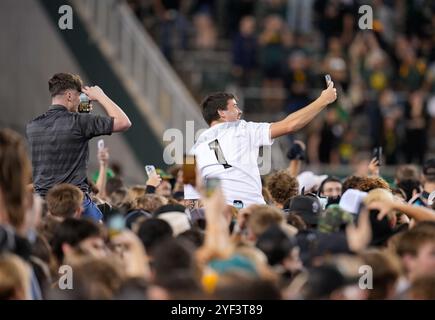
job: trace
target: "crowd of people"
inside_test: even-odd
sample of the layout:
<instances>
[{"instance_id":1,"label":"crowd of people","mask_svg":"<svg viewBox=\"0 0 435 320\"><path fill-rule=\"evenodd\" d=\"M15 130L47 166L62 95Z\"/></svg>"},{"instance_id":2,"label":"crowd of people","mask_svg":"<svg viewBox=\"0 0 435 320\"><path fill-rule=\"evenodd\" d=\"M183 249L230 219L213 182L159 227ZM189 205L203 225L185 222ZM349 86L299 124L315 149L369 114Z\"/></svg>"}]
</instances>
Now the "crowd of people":
<instances>
[{"instance_id":1,"label":"crowd of people","mask_svg":"<svg viewBox=\"0 0 435 320\"><path fill-rule=\"evenodd\" d=\"M215 67L209 77L221 80L210 88L199 88L199 98L211 90L232 88L244 102L245 113L263 112L265 117L280 111L287 113L303 107L315 95L316 90L324 87L323 75L330 73L340 93L336 104L310 125L303 133L309 147L307 159L312 164L349 164L359 151L383 145L387 164L395 165L414 161L421 166L428 151L433 149L428 138L434 132L433 117L435 113L435 64L434 1L398 1L380 0L368 1L314 0L300 1L296 0L174 1L128 1L136 14L154 38L170 62L177 50L200 51L205 58L216 50L227 51L232 58L224 64L231 65L229 75L217 77ZM362 4L370 4L373 12L373 30L361 30L358 24L362 14L357 11ZM251 98L246 88L259 88L262 94ZM206 85L206 74L200 84ZM180 69L174 61L174 69ZM226 47L219 43L229 43Z\"/></svg>"},{"instance_id":2,"label":"crowd of people","mask_svg":"<svg viewBox=\"0 0 435 320\"><path fill-rule=\"evenodd\" d=\"M300 141L293 146L288 168L263 177L263 193L266 204L255 204L239 210L226 203L219 186L211 193L204 192L204 183L198 175L196 188L202 192L199 200L184 200L182 166L177 166L150 176L144 185L126 186L121 177L115 175L106 180L109 157L107 148L99 150L100 169L96 185L92 186L90 196L103 214L101 221L83 215L83 191L71 184L59 184L48 190L44 200L33 192L31 181L31 167L23 137L9 129L0 129L0 295L1 299L435 299L435 159L427 160L422 168L412 165L401 165L396 172L394 185L389 185L382 177L382 170L372 161L368 176L349 176L343 180L302 171L305 148ZM64 264L72 268L73 278L71 287L62 286ZM370 268L369 278L361 284L363 265Z\"/></svg>"}]
</instances>

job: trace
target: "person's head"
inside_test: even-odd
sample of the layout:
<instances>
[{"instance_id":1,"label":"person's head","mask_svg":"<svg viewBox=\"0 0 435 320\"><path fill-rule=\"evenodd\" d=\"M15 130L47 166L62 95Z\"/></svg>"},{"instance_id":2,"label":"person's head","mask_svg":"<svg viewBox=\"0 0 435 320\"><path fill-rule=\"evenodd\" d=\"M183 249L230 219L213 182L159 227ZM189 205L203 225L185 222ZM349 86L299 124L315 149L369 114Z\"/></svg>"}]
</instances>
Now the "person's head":
<instances>
[{"instance_id":1,"label":"person's head","mask_svg":"<svg viewBox=\"0 0 435 320\"><path fill-rule=\"evenodd\" d=\"M173 235L173 231L170 225L165 221L161 219L154 218L150 218L141 223L138 230L137 234L144 246L146 250L147 254L152 254L152 250L155 245L167 238L171 238Z\"/></svg>"},{"instance_id":2,"label":"person's head","mask_svg":"<svg viewBox=\"0 0 435 320\"><path fill-rule=\"evenodd\" d=\"M366 265L370 266L373 271L373 290L368 290L368 299L370 300L374 299L379 300L389 299L394 296L397 282L401 273L401 267L400 262L396 256L388 252L375 249L370 249L363 252L360 255Z\"/></svg>"},{"instance_id":3,"label":"person's head","mask_svg":"<svg viewBox=\"0 0 435 320\"><path fill-rule=\"evenodd\" d=\"M416 278L415 280L411 282L410 288L408 289L407 296L408 299L419 300L435 300L435 275L427 275L429 276L424 276Z\"/></svg>"},{"instance_id":4,"label":"person's head","mask_svg":"<svg viewBox=\"0 0 435 320\"><path fill-rule=\"evenodd\" d=\"M299 271L302 267L302 263L299 256L299 250L296 239L288 236L279 225L273 225L265 231L257 240L256 245L259 249L263 251L267 257L268 263L272 266L280 265L289 272L294 272Z\"/></svg>"},{"instance_id":5,"label":"person's head","mask_svg":"<svg viewBox=\"0 0 435 320\"><path fill-rule=\"evenodd\" d=\"M406 198L405 200L407 201L411 200L414 196L418 194L422 191L422 187L420 181L417 179L404 179L406 180L401 180L397 185L397 187L404 191Z\"/></svg>"},{"instance_id":6,"label":"person's head","mask_svg":"<svg viewBox=\"0 0 435 320\"><path fill-rule=\"evenodd\" d=\"M144 195L139 197L134 200L132 204L132 208L136 210L140 209L145 211L151 213L155 211L159 208L169 203L168 202L167 198L160 196L156 194L146 194Z\"/></svg>"},{"instance_id":7,"label":"person's head","mask_svg":"<svg viewBox=\"0 0 435 320\"><path fill-rule=\"evenodd\" d=\"M343 181L342 188L342 194L348 189L357 189L357 187L362 180L363 178L359 176L351 175L353 176L349 176Z\"/></svg>"},{"instance_id":8,"label":"person's head","mask_svg":"<svg viewBox=\"0 0 435 320\"><path fill-rule=\"evenodd\" d=\"M250 240L254 241L264 232L271 226L275 224L280 225L284 223L284 215L282 211L276 208L270 206L264 205L253 205L248 208L251 210L251 214L248 220L248 228L249 236Z\"/></svg>"},{"instance_id":9,"label":"person's head","mask_svg":"<svg viewBox=\"0 0 435 320\"><path fill-rule=\"evenodd\" d=\"M397 184L404 180L418 180L419 178L419 171L417 167L417 166L411 164L407 164L405 165L401 165L396 169L395 176L395 183Z\"/></svg>"},{"instance_id":10,"label":"person's head","mask_svg":"<svg viewBox=\"0 0 435 320\"><path fill-rule=\"evenodd\" d=\"M172 193L172 186L169 180L165 179L162 180L162 181L156 189L156 194L167 198L171 197Z\"/></svg>"},{"instance_id":11,"label":"person's head","mask_svg":"<svg viewBox=\"0 0 435 320\"><path fill-rule=\"evenodd\" d=\"M428 159L423 165L423 171L422 169L423 175L423 182L426 183L435 183L435 158L431 158L433 159Z\"/></svg>"},{"instance_id":12,"label":"person's head","mask_svg":"<svg viewBox=\"0 0 435 320\"><path fill-rule=\"evenodd\" d=\"M31 172L31 166L27 155L23 138L17 133L7 128L5 129L0 129L0 218L0 223L9 224L17 228L23 226L25 219L26 195L26 185L30 182Z\"/></svg>"},{"instance_id":13,"label":"person's head","mask_svg":"<svg viewBox=\"0 0 435 320\"><path fill-rule=\"evenodd\" d=\"M59 290L55 292L60 296L52 297L55 299L88 300L109 300L114 298L123 283L125 273L122 269L122 264L112 256L103 258L87 257L74 263L71 265L74 273L72 278L73 286L73 290Z\"/></svg>"},{"instance_id":14,"label":"person's head","mask_svg":"<svg viewBox=\"0 0 435 320\"><path fill-rule=\"evenodd\" d=\"M194 254L195 250L194 246L190 243L182 239L166 238L155 246L153 258L153 275L155 283L169 290L177 290L184 289L175 287L171 277L180 278L184 277L192 279L192 283L199 283L200 277L198 266L197 266Z\"/></svg>"},{"instance_id":15,"label":"person's head","mask_svg":"<svg viewBox=\"0 0 435 320\"><path fill-rule=\"evenodd\" d=\"M69 184L60 184L55 186L49 190L46 196L46 201L48 210L51 215L62 218L79 218L83 210L82 206L83 198L83 192L77 187L73 185Z\"/></svg>"},{"instance_id":16,"label":"person's head","mask_svg":"<svg viewBox=\"0 0 435 320\"><path fill-rule=\"evenodd\" d=\"M117 190L122 189L124 188L124 184L122 179L118 177L108 178L106 185L106 195L110 197L112 193L116 191Z\"/></svg>"},{"instance_id":17,"label":"person's head","mask_svg":"<svg viewBox=\"0 0 435 320\"><path fill-rule=\"evenodd\" d=\"M255 31L255 26L256 22L254 17L252 16L245 16L240 20L239 29L241 34L245 36L249 36L253 34Z\"/></svg>"},{"instance_id":18,"label":"person's head","mask_svg":"<svg viewBox=\"0 0 435 320\"><path fill-rule=\"evenodd\" d=\"M12 254L0 254L0 300L24 300L31 299L30 294L30 279L31 279L29 266L20 258Z\"/></svg>"},{"instance_id":19,"label":"person's head","mask_svg":"<svg viewBox=\"0 0 435 320\"><path fill-rule=\"evenodd\" d=\"M66 107L69 111L74 112L78 112L78 107L80 103L80 96L83 84L80 76L74 74L68 73L58 73L53 75L51 79L48 81L49 89L52 99L52 104L60 104Z\"/></svg>"},{"instance_id":20,"label":"person's head","mask_svg":"<svg viewBox=\"0 0 435 320\"><path fill-rule=\"evenodd\" d=\"M202 113L205 120L209 126L214 122L230 122L239 120L242 114L242 112L238 107L237 101L235 96L230 93L219 92L210 95L204 99L204 100L201 104Z\"/></svg>"},{"instance_id":21,"label":"person's head","mask_svg":"<svg viewBox=\"0 0 435 320\"><path fill-rule=\"evenodd\" d=\"M63 263L64 259L74 259L75 256L80 255L86 255L93 256L98 258L106 256L106 246L103 237L102 231L98 225L91 221L84 219L80 219L66 218L55 230L52 240L52 246L53 252L59 263Z\"/></svg>"},{"instance_id":22,"label":"person's head","mask_svg":"<svg viewBox=\"0 0 435 320\"><path fill-rule=\"evenodd\" d=\"M379 188L385 189L387 190L391 190L388 184L385 180L380 177L361 177L361 178L356 184L353 188L364 192L368 192L374 189Z\"/></svg>"},{"instance_id":23,"label":"person's head","mask_svg":"<svg viewBox=\"0 0 435 320\"><path fill-rule=\"evenodd\" d=\"M292 198L285 204L284 209L288 210L289 214L295 214L301 217L308 228L312 228L317 226L319 217L322 210L320 202L316 196L308 195L302 196L304 195L300 195Z\"/></svg>"},{"instance_id":24,"label":"person's head","mask_svg":"<svg viewBox=\"0 0 435 320\"><path fill-rule=\"evenodd\" d=\"M425 223L420 223L420 224L406 232L399 238L396 249L398 255L401 257L403 265L409 279L412 280L420 276L431 275L435 274L435 224Z\"/></svg>"},{"instance_id":25,"label":"person's head","mask_svg":"<svg viewBox=\"0 0 435 320\"><path fill-rule=\"evenodd\" d=\"M287 170L281 170L268 177L267 182L267 187L277 207L282 208L286 200L294 196L298 195L298 186L299 188L298 182L296 178L291 176Z\"/></svg>"},{"instance_id":26,"label":"person's head","mask_svg":"<svg viewBox=\"0 0 435 320\"><path fill-rule=\"evenodd\" d=\"M342 184L339 178L331 176L323 180L323 181L319 188L319 195L325 197L338 198L341 196L342 192Z\"/></svg>"}]
</instances>

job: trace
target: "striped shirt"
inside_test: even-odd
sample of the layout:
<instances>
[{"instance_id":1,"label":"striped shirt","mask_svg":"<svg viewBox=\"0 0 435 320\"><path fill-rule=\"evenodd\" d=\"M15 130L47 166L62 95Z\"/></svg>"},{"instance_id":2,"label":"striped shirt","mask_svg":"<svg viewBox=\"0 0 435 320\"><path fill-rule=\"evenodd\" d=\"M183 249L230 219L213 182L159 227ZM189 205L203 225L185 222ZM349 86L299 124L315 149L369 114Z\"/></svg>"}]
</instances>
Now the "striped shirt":
<instances>
[{"instance_id":1,"label":"striped shirt","mask_svg":"<svg viewBox=\"0 0 435 320\"><path fill-rule=\"evenodd\" d=\"M26 127L26 136L29 144L32 159L33 175L33 182L35 191L44 198L50 188L61 183L69 183L78 187L84 192L89 192L89 187L87 177L87 171L89 156L89 150L88 141L95 136L104 135L110 135L113 130L113 124L114 120L112 117L72 112L68 111L63 105L52 105L48 111L28 123Z\"/></svg>"}]
</instances>

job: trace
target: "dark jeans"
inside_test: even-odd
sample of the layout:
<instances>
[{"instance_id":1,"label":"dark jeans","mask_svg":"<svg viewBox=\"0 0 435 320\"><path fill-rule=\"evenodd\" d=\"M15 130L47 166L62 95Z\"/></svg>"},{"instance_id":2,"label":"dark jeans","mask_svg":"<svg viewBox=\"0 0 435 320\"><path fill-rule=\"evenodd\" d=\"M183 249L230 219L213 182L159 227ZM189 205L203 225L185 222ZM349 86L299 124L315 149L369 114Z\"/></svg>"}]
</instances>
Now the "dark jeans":
<instances>
[{"instance_id":1,"label":"dark jeans","mask_svg":"<svg viewBox=\"0 0 435 320\"><path fill-rule=\"evenodd\" d=\"M95 203L93 203L89 195L90 194L84 193L83 208L84 210L81 217L88 218L97 222L101 221L103 219L103 215L102 213Z\"/></svg>"}]
</instances>

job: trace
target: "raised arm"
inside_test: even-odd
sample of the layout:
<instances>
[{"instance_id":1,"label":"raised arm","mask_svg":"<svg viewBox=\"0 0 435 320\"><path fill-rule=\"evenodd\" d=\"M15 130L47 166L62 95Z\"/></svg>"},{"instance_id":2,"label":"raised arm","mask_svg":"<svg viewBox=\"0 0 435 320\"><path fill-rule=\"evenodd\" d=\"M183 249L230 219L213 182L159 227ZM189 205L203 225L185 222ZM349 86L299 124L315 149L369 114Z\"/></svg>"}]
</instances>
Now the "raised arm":
<instances>
[{"instance_id":1,"label":"raised arm","mask_svg":"<svg viewBox=\"0 0 435 320\"><path fill-rule=\"evenodd\" d=\"M310 122L315 116L319 113L329 104L335 101L337 97L336 89L334 87L334 83L331 81L327 89L323 90L321 94L317 99L307 106L289 115L285 119L271 124L270 129L270 134L272 139L294 132L300 129Z\"/></svg>"},{"instance_id":2,"label":"raised arm","mask_svg":"<svg viewBox=\"0 0 435 320\"><path fill-rule=\"evenodd\" d=\"M86 86L82 90L91 100L95 100L99 102L109 116L114 118L113 132L120 132L125 131L131 127L131 123L128 117L117 104L110 99L99 86L94 86L90 87Z\"/></svg>"}]
</instances>

